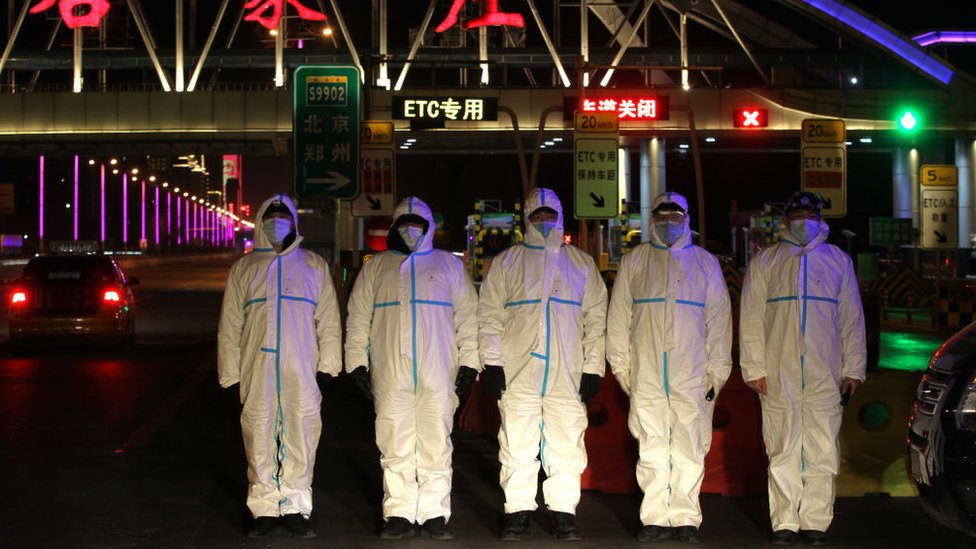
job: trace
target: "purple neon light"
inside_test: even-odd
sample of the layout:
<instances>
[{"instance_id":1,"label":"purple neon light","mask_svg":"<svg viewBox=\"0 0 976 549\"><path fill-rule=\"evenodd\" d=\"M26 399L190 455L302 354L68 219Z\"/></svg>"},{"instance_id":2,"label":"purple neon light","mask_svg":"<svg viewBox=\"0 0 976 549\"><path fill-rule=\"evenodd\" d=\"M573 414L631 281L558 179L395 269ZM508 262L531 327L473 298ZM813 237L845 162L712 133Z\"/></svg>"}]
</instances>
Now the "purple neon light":
<instances>
[{"instance_id":1,"label":"purple neon light","mask_svg":"<svg viewBox=\"0 0 976 549\"><path fill-rule=\"evenodd\" d=\"M199 230L198 209L198 205L195 201L193 204L193 231L194 241L199 242Z\"/></svg>"},{"instance_id":2,"label":"purple neon light","mask_svg":"<svg viewBox=\"0 0 976 549\"><path fill-rule=\"evenodd\" d=\"M886 28L850 6L835 0L800 0L808 5L861 33L943 84L948 84L953 76L953 70L918 48L912 43L905 40Z\"/></svg>"},{"instance_id":3,"label":"purple neon light","mask_svg":"<svg viewBox=\"0 0 976 549\"><path fill-rule=\"evenodd\" d=\"M78 155L74 155L74 188L73 211L73 238L76 242L79 238L78 218L79 194L79 159Z\"/></svg>"},{"instance_id":4,"label":"purple neon light","mask_svg":"<svg viewBox=\"0 0 976 549\"><path fill-rule=\"evenodd\" d=\"M177 246L182 244L181 218L181 197L177 194L176 217L176 224L177 228L176 232L177 238Z\"/></svg>"},{"instance_id":5,"label":"purple neon light","mask_svg":"<svg viewBox=\"0 0 976 549\"><path fill-rule=\"evenodd\" d=\"M917 35L912 38L919 46L924 47L940 43L966 44L971 43L976 43L976 32L968 31L932 31Z\"/></svg>"},{"instance_id":6,"label":"purple neon light","mask_svg":"<svg viewBox=\"0 0 976 549\"><path fill-rule=\"evenodd\" d=\"M170 238L172 233L172 218L171 203L172 193L167 191L167 205L166 209L167 213L167 236L170 243L172 242Z\"/></svg>"},{"instance_id":7,"label":"purple neon light","mask_svg":"<svg viewBox=\"0 0 976 549\"><path fill-rule=\"evenodd\" d=\"M144 179L141 183L141 221L140 244L146 240L146 206L145 202L146 188L146 183Z\"/></svg>"},{"instance_id":8,"label":"purple neon light","mask_svg":"<svg viewBox=\"0 0 976 549\"><path fill-rule=\"evenodd\" d=\"M44 231L44 157L43 155L39 157L39 239L43 245Z\"/></svg>"},{"instance_id":9,"label":"purple neon light","mask_svg":"<svg viewBox=\"0 0 976 549\"><path fill-rule=\"evenodd\" d=\"M190 227L192 222L190 215L190 211L189 202L185 201L184 217L185 221L184 226L184 234L185 242L188 246L191 245L190 231Z\"/></svg>"},{"instance_id":10,"label":"purple neon light","mask_svg":"<svg viewBox=\"0 0 976 549\"><path fill-rule=\"evenodd\" d=\"M155 185L154 190L155 219L154 228L155 244L158 248L160 242L159 211L159 187Z\"/></svg>"},{"instance_id":11,"label":"purple neon light","mask_svg":"<svg viewBox=\"0 0 976 549\"><path fill-rule=\"evenodd\" d=\"M122 206L123 218L123 248L128 244L128 223L127 200L128 173L123 173L123 181L122 185L123 193L123 202Z\"/></svg>"},{"instance_id":12,"label":"purple neon light","mask_svg":"<svg viewBox=\"0 0 976 549\"><path fill-rule=\"evenodd\" d=\"M100 166L100 243L104 244L106 235L105 220L106 213L105 204L105 167L103 163Z\"/></svg>"}]
</instances>

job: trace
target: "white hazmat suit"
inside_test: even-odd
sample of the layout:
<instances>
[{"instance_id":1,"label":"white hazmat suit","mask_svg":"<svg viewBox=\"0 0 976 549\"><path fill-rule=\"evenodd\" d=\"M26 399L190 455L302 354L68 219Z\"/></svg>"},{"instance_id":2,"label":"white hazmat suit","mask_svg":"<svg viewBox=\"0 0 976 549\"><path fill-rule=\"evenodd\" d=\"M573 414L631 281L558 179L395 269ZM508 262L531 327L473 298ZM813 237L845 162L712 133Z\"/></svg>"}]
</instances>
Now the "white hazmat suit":
<instances>
[{"instance_id":1,"label":"white hazmat suit","mask_svg":"<svg viewBox=\"0 0 976 549\"><path fill-rule=\"evenodd\" d=\"M601 376L605 373L605 326L607 290L592 258L573 246L563 244L563 209L553 190L534 189L524 202L527 215L544 206L559 213L556 225L546 238L527 221L525 243L508 248L494 259L481 288L479 305L480 349L482 364L503 367L507 388L499 402L501 425L499 436L500 482L506 497L505 514L535 510L540 462L547 477L543 484L544 500L551 511L574 514L580 497L580 479L587 462L584 439L588 418L578 390L584 372Z\"/></svg>"},{"instance_id":2,"label":"white hazmat suit","mask_svg":"<svg viewBox=\"0 0 976 549\"><path fill-rule=\"evenodd\" d=\"M773 530L812 530L825 532L832 521L836 478L839 467L839 433L842 415L840 388L843 377L864 381L866 353L864 320L858 284L850 258L837 247L825 242L829 231L826 223L821 222L817 235L805 246L784 228L780 242L764 250L751 261L745 277L742 295L740 327L740 362L745 382L766 379L767 395L761 397L764 441L769 461L769 507Z\"/></svg>"},{"instance_id":3,"label":"white hazmat suit","mask_svg":"<svg viewBox=\"0 0 976 549\"><path fill-rule=\"evenodd\" d=\"M289 196L275 195L263 203L255 219L261 220L267 208L276 200L288 208L295 223L294 239L278 254L262 230L255 231L255 249L231 266L223 302L218 334L218 376L221 387L229 387L239 382L243 407L241 422L247 462L248 489L247 504L254 517L274 517L297 513L307 516L312 510L312 478L316 451L321 431L321 395L316 380L316 371L336 376L341 370L341 328L336 297L327 262L316 253L301 249L295 207Z\"/></svg>"},{"instance_id":4,"label":"white hazmat suit","mask_svg":"<svg viewBox=\"0 0 976 549\"><path fill-rule=\"evenodd\" d=\"M375 255L363 267L355 283L348 305L346 352L346 369L351 371L360 366L370 366L376 414L376 442L381 454L384 483L383 515L385 519L400 517L420 524L437 517L450 518L451 468L453 415L458 403L454 384L460 365L480 370L477 351L477 295L460 259L445 250L433 249L434 221L429 207L417 198L411 197L400 202L394 213L394 232L400 217L410 214L422 217L429 226L411 254L390 250Z\"/></svg>"},{"instance_id":5,"label":"white hazmat suit","mask_svg":"<svg viewBox=\"0 0 976 549\"><path fill-rule=\"evenodd\" d=\"M639 443L637 481L645 495L639 513L643 525L664 527L699 526L702 519L698 496L704 475L704 458L710 446L714 403L705 400L710 388L717 394L725 384L731 369L731 313L729 296L719 263L713 255L693 244L686 215L682 235L669 246L652 230L650 243L642 244L624 256L613 287L607 323L607 357L621 386L630 396L629 428Z\"/></svg>"}]
</instances>

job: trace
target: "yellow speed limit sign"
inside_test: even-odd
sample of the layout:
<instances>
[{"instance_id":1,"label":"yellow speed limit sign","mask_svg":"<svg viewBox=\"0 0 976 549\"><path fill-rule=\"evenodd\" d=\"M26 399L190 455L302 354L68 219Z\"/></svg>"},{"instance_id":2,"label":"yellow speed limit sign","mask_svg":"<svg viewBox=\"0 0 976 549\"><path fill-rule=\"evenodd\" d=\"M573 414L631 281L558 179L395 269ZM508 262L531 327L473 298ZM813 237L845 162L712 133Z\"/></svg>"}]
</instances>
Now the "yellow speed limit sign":
<instances>
[{"instance_id":1,"label":"yellow speed limit sign","mask_svg":"<svg viewBox=\"0 0 976 549\"><path fill-rule=\"evenodd\" d=\"M393 143L394 129L393 122L387 121L364 121L363 126L361 143L364 145L387 145Z\"/></svg>"},{"instance_id":2,"label":"yellow speed limit sign","mask_svg":"<svg viewBox=\"0 0 976 549\"><path fill-rule=\"evenodd\" d=\"M574 119L574 128L576 132L583 133L617 133L619 129L619 115L615 112L606 112L576 111Z\"/></svg>"},{"instance_id":3,"label":"yellow speed limit sign","mask_svg":"<svg viewBox=\"0 0 976 549\"><path fill-rule=\"evenodd\" d=\"M954 165L922 165L920 169L920 181L923 186L933 186L956 187L958 183L958 168Z\"/></svg>"},{"instance_id":4,"label":"yellow speed limit sign","mask_svg":"<svg viewBox=\"0 0 976 549\"><path fill-rule=\"evenodd\" d=\"M844 143L846 139L845 122L839 119L803 119L801 126L801 141L804 143Z\"/></svg>"}]
</instances>

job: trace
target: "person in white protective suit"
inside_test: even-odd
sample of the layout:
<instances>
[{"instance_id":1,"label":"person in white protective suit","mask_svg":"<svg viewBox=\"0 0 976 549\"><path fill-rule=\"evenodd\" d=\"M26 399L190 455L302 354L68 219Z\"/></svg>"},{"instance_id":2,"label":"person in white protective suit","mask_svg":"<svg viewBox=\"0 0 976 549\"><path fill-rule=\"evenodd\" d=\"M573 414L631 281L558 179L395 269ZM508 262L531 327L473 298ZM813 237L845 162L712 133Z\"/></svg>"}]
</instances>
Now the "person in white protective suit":
<instances>
[{"instance_id":1,"label":"person in white protective suit","mask_svg":"<svg viewBox=\"0 0 976 549\"><path fill-rule=\"evenodd\" d=\"M451 432L459 399L473 383L480 369L477 351L477 295L460 259L446 251L433 248L434 222L429 206L415 197L408 197L398 204L387 240L389 250L374 256L362 268L349 299L347 325L346 366L369 395L375 395L375 436L381 456L384 484L382 539L398 539L415 534L414 524L421 524L421 533L432 539L448 540L454 537L447 525L451 515L452 455Z\"/></svg>"},{"instance_id":2,"label":"person in white protective suit","mask_svg":"<svg viewBox=\"0 0 976 549\"><path fill-rule=\"evenodd\" d=\"M241 419L249 485L246 504L255 518L248 533L249 537L267 537L282 528L290 535L307 538L316 536L307 519L312 510L312 480L314 463L321 430L321 394L316 381L316 372L337 376L341 370L341 329L336 295L326 261L316 253L301 249L295 205L287 195L276 194L265 201L257 213L254 250L237 261L231 268L226 287L218 331L218 375L220 385L226 388L238 384L243 407Z\"/></svg>"},{"instance_id":3,"label":"person in white protective suit","mask_svg":"<svg viewBox=\"0 0 976 549\"><path fill-rule=\"evenodd\" d=\"M536 505L539 464L547 477L543 484L544 501L553 515L554 535L561 540L581 539L574 516L580 497L581 475L588 461L583 439L588 420L584 403L597 394L605 367L605 326L607 289L591 257L573 246L563 244L563 209L553 190L538 187L527 196L524 211L528 213L524 243L510 247L495 258L481 288L479 307L479 349L485 369L482 376L486 388L499 402L501 425L499 435L500 483L505 495L505 524L500 536L506 540L519 540L531 537L531 517Z\"/></svg>"},{"instance_id":4,"label":"person in white protective suit","mask_svg":"<svg viewBox=\"0 0 976 549\"><path fill-rule=\"evenodd\" d=\"M826 532L832 520L836 478L839 467L839 433L844 403L865 378L866 352L864 319L858 284L849 255L827 242L828 226L821 219L822 199L814 193L797 192L788 199L779 242L764 250L751 261L743 284L740 325L740 361L744 381L761 396L764 442L769 462L768 485L773 544L791 544L798 531L809 543L826 544Z\"/></svg>"},{"instance_id":5,"label":"person in white protective suit","mask_svg":"<svg viewBox=\"0 0 976 549\"><path fill-rule=\"evenodd\" d=\"M679 194L667 191L653 200L651 239L624 256L613 287L607 321L607 358L620 385L630 397L629 427L640 447L636 478L644 494L639 516L644 527L638 532L637 541L657 541L674 536L684 542L700 542L698 529L702 521L699 494L704 474L704 458L710 446L714 398L724 385L731 370L731 312L729 296L718 260L710 253L692 243L687 200Z\"/></svg>"}]
</instances>

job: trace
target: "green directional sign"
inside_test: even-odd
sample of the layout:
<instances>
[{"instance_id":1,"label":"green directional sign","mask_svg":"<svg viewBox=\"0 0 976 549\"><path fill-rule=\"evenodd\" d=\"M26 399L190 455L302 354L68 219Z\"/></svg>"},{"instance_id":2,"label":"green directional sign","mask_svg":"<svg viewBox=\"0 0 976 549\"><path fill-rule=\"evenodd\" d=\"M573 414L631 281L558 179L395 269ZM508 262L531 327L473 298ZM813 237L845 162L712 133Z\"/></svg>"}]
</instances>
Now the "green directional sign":
<instances>
[{"instance_id":1,"label":"green directional sign","mask_svg":"<svg viewBox=\"0 0 976 549\"><path fill-rule=\"evenodd\" d=\"M619 144L615 134L609 137L576 137L574 151L575 161L574 165L575 177L575 218L580 219L608 219L619 215L618 161L617 157Z\"/></svg>"},{"instance_id":2,"label":"green directional sign","mask_svg":"<svg viewBox=\"0 0 976 549\"><path fill-rule=\"evenodd\" d=\"M348 200L355 199L360 193L361 75L356 66L323 65L297 67L292 81L294 102L293 115L295 193L300 197L321 197Z\"/></svg>"}]
</instances>

